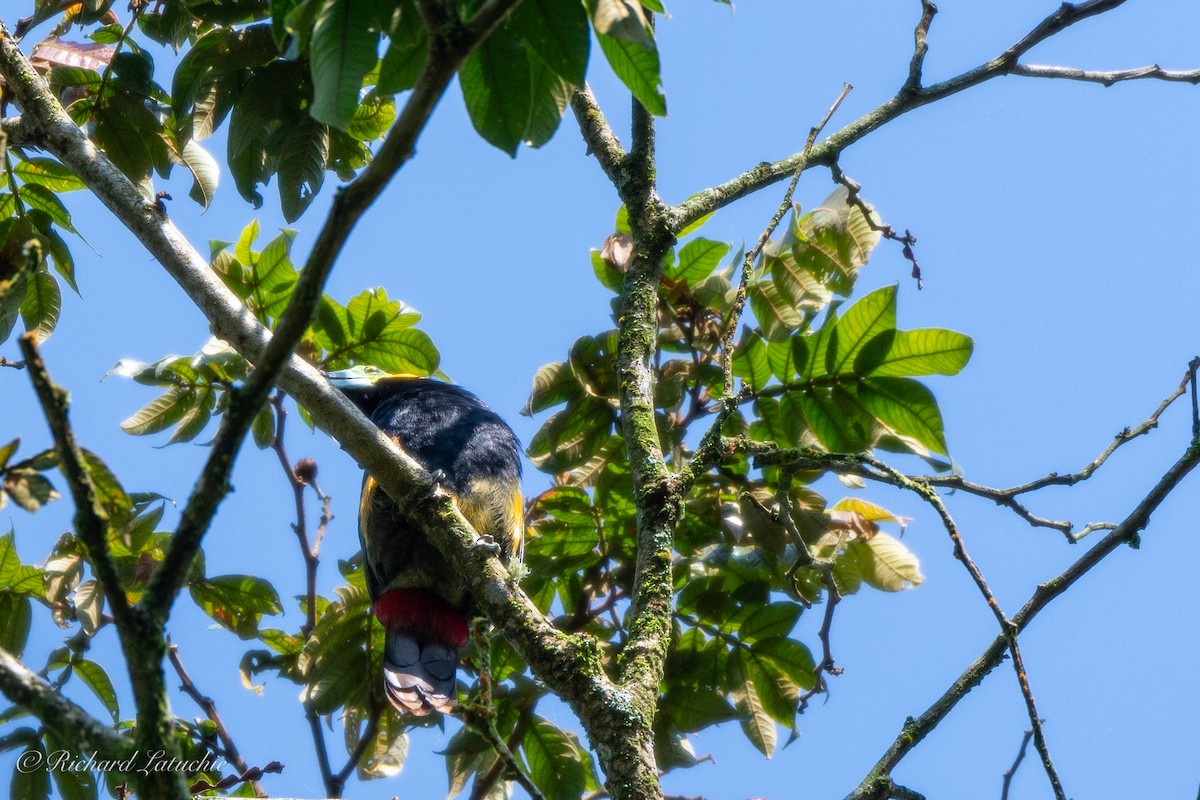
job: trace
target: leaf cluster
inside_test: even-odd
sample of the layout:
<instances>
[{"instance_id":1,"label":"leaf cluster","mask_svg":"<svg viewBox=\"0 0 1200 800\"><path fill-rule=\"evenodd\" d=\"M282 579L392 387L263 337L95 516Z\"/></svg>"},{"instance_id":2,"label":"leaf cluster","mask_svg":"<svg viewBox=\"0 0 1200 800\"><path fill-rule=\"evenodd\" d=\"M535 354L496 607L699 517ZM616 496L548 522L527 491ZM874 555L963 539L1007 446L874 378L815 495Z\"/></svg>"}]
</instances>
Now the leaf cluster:
<instances>
[{"instance_id":1,"label":"leaf cluster","mask_svg":"<svg viewBox=\"0 0 1200 800\"><path fill-rule=\"evenodd\" d=\"M858 497L831 503L813 486L827 471L755 467L751 454L798 448L814 453L857 453L883 448L915 454L945 468L932 454L947 454L943 422L931 391L913 377L959 372L971 353L971 340L950 330L897 330L895 286L884 287L844 306L880 235L840 189L811 211L793 213L782 237L768 244L752 264L729 244L693 235L665 256L659 306L654 388L658 440L671 466L694 474L675 536L675 628L655 731L659 769L691 766L698 761L687 736L712 724L737 720L752 743L768 756L775 749L777 724L793 731L804 694L820 689L816 658L793 630L805 609L825 597L824 568L829 568L839 595L853 594L864 584L886 592L912 588L923 580L917 559L899 539L880 530L880 523L904 524L904 519ZM528 448L532 461L559 484L535 498L530 515L526 589L545 611L558 610L561 626L591 633L617 653L625 633L623 615L633 588L636 512L621 425L616 366L618 333L612 330L577 340L566 359L540 369L524 412L549 414ZM613 239L591 258L596 278L615 293L622 290L628 221L622 209ZM721 444L699 446L698 436Z\"/></svg>"},{"instance_id":2,"label":"leaf cluster","mask_svg":"<svg viewBox=\"0 0 1200 800\"><path fill-rule=\"evenodd\" d=\"M422 318L418 312L389 297L383 287L363 291L343 304L324 294L317 315L297 350L319 369L334 371L364 362L393 373L428 375L437 373L440 356L430 337L414 325ZM238 385L248 374L252 366L228 345L214 338L194 355L170 355L151 363L126 358L116 364L108 374L130 378L139 383L167 390L121 423L123 430L134 435L150 435L174 427L168 444L192 441L206 429L211 420L227 410ZM295 232L286 229L259 250L253 249L261 230L255 220L244 229L236 242L211 242L213 270L264 324L274 327L287 305L299 275L289 255ZM252 424L251 435L259 448L274 444L278 412L265 403Z\"/></svg>"}]
</instances>

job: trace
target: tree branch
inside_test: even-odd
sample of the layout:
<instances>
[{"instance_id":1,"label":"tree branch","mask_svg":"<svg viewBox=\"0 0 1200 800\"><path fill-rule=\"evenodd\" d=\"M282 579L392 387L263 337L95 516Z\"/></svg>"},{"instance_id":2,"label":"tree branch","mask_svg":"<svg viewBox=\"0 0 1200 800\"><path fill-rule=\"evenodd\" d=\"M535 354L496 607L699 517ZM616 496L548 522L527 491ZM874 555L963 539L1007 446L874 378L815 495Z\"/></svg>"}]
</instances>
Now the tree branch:
<instances>
[{"instance_id":1,"label":"tree branch","mask_svg":"<svg viewBox=\"0 0 1200 800\"><path fill-rule=\"evenodd\" d=\"M1008 648L1033 731L1035 743L1051 786L1057 800L1066 800L1066 796L1052 761L1018 641L1017 631L1000 606L980 570L968 553L962 535L944 503L931 486L905 476L882 462L872 459L863 459L877 470L879 474L862 473L915 493L933 507L940 518L954 545L954 556L964 565L998 623Z\"/></svg>"},{"instance_id":2,"label":"tree branch","mask_svg":"<svg viewBox=\"0 0 1200 800\"><path fill-rule=\"evenodd\" d=\"M53 383L39 352L36 333L26 333L18 339L28 373L49 426L59 459L59 466L69 486L76 508L74 524L77 534L87 549L88 558L118 627L129 624L130 607L122 583L110 555L108 544L109 517L99 498L84 456L76 441L68 419L69 393Z\"/></svg>"},{"instance_id":3,"label":"tree branch","mask_svg":"<svg viewBox=\"0 0 1200 800\"><path fill-rule=\"evenodd\" d=\"M1195 433L1185 452L1150 490L1127 517L1110 533L1055 578L1040 585L1021 609L1011 620L1014 632L1018 634L1024 631L1041 610L1063 594L1076 582L1120 546L1135 541L1161 503L1200 462L1200 415L1193 414ZM876 792L880 781L887 780L895 766L943 720L960 700L1000 663L1007 648L1007 638L1000 633L975 661L971 663L944 694L919 717L907 719L900 734L858 787L847 796L847 800L864 800L885 796ZM1189 364L1189 384L1200 366L1200 358Z\"/></svg>"},{"instance_id":4,"label":"tree branch","mask_svg":"<svg viewBox=\"0 0 1200 800\"><path fill-rule=\"evenodd\" d=\"M27 668L8 651L0 647L0 689L10 701L29 712L63 741L69 741L83 753L97 752L101 758L121 760L132 754L133 743L131 739L120 735L100 723L81 708L65 698L47 683Z\"/></svg>"},{"instance_id":5,"label":"tree branch","mask_svg":"<svg viewBox=\"0 0 1200 800\"><path fill-rule=\"evenodd\" d=\"M732 364L732 354L737 326L747 298L747 291L754 264L783 218L792 208L792 197L801 175L806 168L815 142L820 133L852 89L851 83L844 83L841 91L822 119L811 128L800 158L780 205L754 246L746 255L743 262L740 280L723 338L722 351L725 397L734 398ZM714 427L719 427L724 421L724 415L719 415Z\"/></svg>"},{"instance_id":6,"label":"tree branch","mask_svg":"<svg viewBox=\"0 0 1200 800\"><path fill-rule=\"evenodd\" d=\"M1012 780L1025 757L1028 745L1033 735L1033 730L1031 729L1024 733L1020 747L1013 763L1009 770L1003 773L1001 800L1008 800L1009 790Z\"/></svg>"},{"instance_id":7,"label":"tree branch","mask_svg":"<svg viewBox=\"0 0 1200 800\"><path fill-rule=\"evenodd\" d=\"M1017 72L1019 58L1039 43L1086 18L1107 12L1123 4L1126 0L1093 0L1077 4L1064 3L1016 43L991 60L947 80L925 87L919 85L927 44L926 38L935 10L923 0L923 11L914 33L914 52L905 81L896 95L872 111L855 120L816 145L808 159L808 165L832 164L843 150L888 122L912 110L972 87L996 77ZM668 211L671 230L679 231L699 218L762 188L790 176L801 162L801 152L772 163L763 163L717 186L700 192Z\"/></svg>"},{"instance_id":8,"label":"tree branch","mask_svg":"<svg viewBox=\"0 0 1200 800\"><path fill-rule=\"evenodd\" d=\"M623 169L627 155L605 117L589 87L585 86L571 93L570 103L588 150L588 154L594 156L607 177L618 187L623 180Z\"/></svg>"},{"instance_id":9,"label":"tree branch","mask_svg":"<svg viewBox=\"0 0 1200 800\"><path fill-rule=\"evenodd\" d=\"M1012 69L1010 74L1024 77L1066 79L1098 83L1108 87L1120 82L1141 79L1153 79L1171 82L1185 82L1195 85L1200 83L1200 69L1174 71L1164 69L1157 64L1124 70L1102 71L1092 71L1074 67L1016 64Z\"/></svg>"},{"instance_id":10,"label":"tree branch","mask_svg":"<svg viewBox=\"0 0 1200 800\"><path fill-rule=\"evenodd\" d=\"M217 736L221 741L225 757L237 770L239 775L247 775L251 770L233 740L218 711L215 702L209 697L200 692L183 664L178 652L178 646L171 642L168 646L168 658L181 682L180 689L196 703L214 725ZM267 796L258 780L248 778L257 798Z\"/></svg>"},{"instance_id":11,"label":"tree branch","mask_svg":"<svg viewBox=\"0 0 1200 800\"><path fill-rule=\"evenodd\" d=\"M1046 527L1061 531L1070 543L1076 543L1091 531L1115 527L1110 523L1090 523L1077 533L1070 521L1053 521L1033 515L1016 499L1019 495L1036 491L1051 486L1071 486L1088 479L1123 445L1157 428L1159 418L1170 405L1186 392L1195 370L1184 376L1177 388L1163 400L1147 420L1132 428L1126 428L1119 432L1103 452L1077 472L1063 475L1053 472L1039 479L1006 489L993 488L969 481L958 475L938 475L920 476L914 479L924 484L958 490L989 499L1012 510L1035 527Z\"/></svg>"}]
</instances>

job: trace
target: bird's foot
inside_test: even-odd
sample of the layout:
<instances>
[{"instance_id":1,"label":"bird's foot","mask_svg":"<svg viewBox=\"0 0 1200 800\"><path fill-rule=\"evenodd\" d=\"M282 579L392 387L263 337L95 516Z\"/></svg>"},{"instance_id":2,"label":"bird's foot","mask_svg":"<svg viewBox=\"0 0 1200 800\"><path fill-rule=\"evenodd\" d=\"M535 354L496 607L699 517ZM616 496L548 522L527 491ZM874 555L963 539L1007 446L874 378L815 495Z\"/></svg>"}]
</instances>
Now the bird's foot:
<instances>
[{"instance_id":1,"label":"bird's foot","mask_svg":"<svg viewBox=\"0 0 1200 800\"><path fill-rule=\"evenodd\" d=\"M493 555L499 556L502 551L501 547L490 534L485 534L480 536L475 545L476 548L483 550Z\"/></svg>"},{"instance_id":2,"label":"bird's foot","mask_svg":"<svg viewBox=\"0 0 1200 800\"><path fill-rule=\"evenodd\" d=\"M442 497L448 495L446 487L446 475L442 469L435 469L430 472L432 496L437 497Z\"/></svg>"}]
</instances>

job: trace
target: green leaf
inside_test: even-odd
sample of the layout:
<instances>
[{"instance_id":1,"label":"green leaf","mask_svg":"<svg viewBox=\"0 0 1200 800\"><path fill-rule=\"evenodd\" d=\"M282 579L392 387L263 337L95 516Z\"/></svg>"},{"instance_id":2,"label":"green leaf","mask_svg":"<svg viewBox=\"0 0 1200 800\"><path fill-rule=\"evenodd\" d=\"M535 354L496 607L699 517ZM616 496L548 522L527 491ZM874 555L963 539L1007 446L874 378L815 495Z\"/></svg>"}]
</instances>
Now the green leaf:
<instances>
[{"instance_id":1,"label":"green leaf","mask_svg":"<svg viewBox=\"0 0 1200 800\"><path fill-rule=\"evenodd\" d=\"M550 140L558 128L569 100L571 85L552 70L536 55L529 54L531 78L531 98L530 115L522 136L524 142L530 147L539 148Z\"/></svg>"},{"instance_id":2,"label":"green leaf","mask_svg":"<svg viewBox=\"0 0 1200 800\"><path fill-rule=\"evenodd\" d=\"M279 157L278 180L282 211L287 222L293 222L303 214L315 198L324 181L330 141L328 129L313 119L305 119L293 127L285 136ZM348 4L351 0L340 0Z\"/></svg>"},{"instance_id":3,"label":"green leaf","mask_svg":"<svg viewBox=\"0 0 1200 800\"><path fill-rule=\"evenodd\" d=\"M541 367L535 375L531 392L521 413L526 416L532 416L546 409L561 404L581 394L583 388L566 362L552 362Z\"/></svg>"},{"instance_id":4,"label":"green leaf","mask_svg":"<svg viewBox=\"0 0 1200 800\"><path fill-rule=\"evenodd\" d=\"M66 192L86 188L86 184L67 167L53 159L38 157L19 161L13 168L13 173L26 185L40 185L53 192Z\"/></svg>"},{"instance_id":5,"label":"green leaf","mask_svg":"<svg viewBox=\"0 0 1200 800\"><path fill-rule=\"evenodd\" d=\"M707 278L720 264L731 249L731 244L702 238L698 238L689 242L680 249L677 263L665 276L672 280L681 281L693 286Z\"/></svg>"},{"instance_id":6,"label":"green leaf","mask_svg":"<svg viewBox=\"0 0 1200 800\"><path fill-rule=\"evenodd\" d=\"M74 673L96 696L110 713L114 722L118 722L120 718L118 699L113 685L106 672L101 665L91 660L82 659L74 663Z\"/></svg>"},{"instance_id":7,"label":"green leaf","mask_svg":"<svg viewBox=\"0 0 1200 800\"><path fill-rule=\"evenodd\" d=\"M948 454L942 417L933 394L919 382L906 378L876 377L872 376L864 380L857 388L857 396L865 409L898 434L912 437L936 452L944 455Z\"/></svg>"},{"instance_id":8,"label":"green leaf","mask_svg":"<svg viewBox=\"0 0 1200 800\"><path fill-rule=\"evenodd\" d=\"M838 324L837 351L832 372L838 374L846 374L852 371L859 352L878 334L896 328L896 285L883 287L870 293L846 309Z\"/></svg>"},{"instance_id":9,"label":"green leaf","mask_svg":"<svg viewBox=\"0 0 1200 800\"><path fill-rule=\"evenodd\" d=\"M264 405L253 421L251 430L255 444L260 449L265 449L273 444L275 437L275 416L271 405Z\"/></svg>"},{"instance_id":10,"label":"green leaf","mask_svg":"<svg viewBox=\"0 0 1200 800\"><path fill-rule=\"evenodd\" d=\"M661 81L659 56L657 50L642 44L597 32L597 37L603 52L614 72L648 112L657 116L666 116L666 98L660 89Z\"/></svg>"},{"instance_id":11,"label":"green leaf","mask_svg":"<svg viewBox=\"0 0 1200 800\"><path fill-rule=\"evenodd\" d=\"M706 727L736 718L737 713L722 694L710 687L670 685L660 703L660 713L666 714L678 731L686 733L699 731Z\"/></svg>"},{"instance_id":12,"label":"green leaf","mask_svg":"<svg viewBox=\"0 0 1200 800\"><path fill-rule=\"evenodd\" d=\"M530 776L546 797L552 800L578 800L585 792L585 773L579 748L571 736L540 716L535 716L521 740L521 748L529 768Z\"/></svg>"},{"instance_id":13,"label":"green leaf","mask_svg":"<svg viewBox=\"0 0 1200 800\"><path fill-rule=\"evenodd\" d=\"M329 351L325 365L329 369L343 368L352 362L374 365L392 374L432 375L438 367L440 355L429 336L412 325L420 319L420 314L394 300L390 300L382 287L360 293L344 307L329 299L323 301L314 330L319 343Z\"/></svg>"},{"instance_id":14,"label":"green leaf","mask_svg":"<svg viewBox=\"0 0 1200 800\"><path fill-rule=\"evenodd\" d=\"M49 769L61 800L95 800L98 796L98 789L94 772L87 769L76 769L66 767ZM72 743L58 739L52 732L46 731L45 740L52 759L64 754L68 756L65 763L70 764L85 761L90 754L83 753L73 747Z\"/></svg>"},{"instance_id":15,"label":"green leaf","mask_svg":"<svg viewBox=\"0 0 1200 800\"><path fill-rule=\"evenodd\" d=\"M147 180L155 164L154 143L161 144L162 125L158 118L141 102L120 94L112 94L97 110L95 119L94 138L104 152L125 175L137 185Z\"/></svg>"},{"instance_id":16,"label":"green leaf","mask_svg":"<svg viewBox=\"0 0 1200 800\"><path fill-rule=\"evenodd\" d=\"M225 575L212 578L196 580L189 585L189 591L194 602L207 614L223 626L243 639L255 638L262 614L274 615L283 612L277 592L269 582L261 578L245 575Z\"/></svg>"},{"instance_id":17,"label":"green leaf","mask_svg":"<svg viewBox=\"0 0 1200 800\"><path fill-rule=\"evenodd\" d=\"M365 591L356 589L352 606L339 601L330 604L322 614L305 651L307 658L305 698L319 714L327 714L351 700L357 692L366 695L367 687L366 680L378 680L378 667L372 668L372 659L366 649L368 642L365 615L367 600Z\"/></svg>"},{"instance_id":18,"label":"green leaf","mask_svg":"<svg viewBox=\"0 0 1200 800\"><path fill-rule=\"evenodd\" d=\"M924 577L920 570L919 560L900 540L886 533L878 533L866 542L858 541L850 543L846 549L847 554L856 558L864 582L876 589L893 592L914 588L924 582Z\"/></svg>"},{"instance_id":19,"label":"green leaf","mask_svg":"<svg viewBox=\"0 0 1200 800\"><path fill-rule=\"evenodd\" d=\"M805 690L811 689L815 683L815 662L810 651L804 644L786 637L774 637L758 640L751 648L752 653L761 660L769 663L798 687Z\"/></svg>"},{"instance_id":20,"label":"green leaf","mask_svg":"<svg viewBox=\"0 0 1200 800\"><path fill-rule=\"evenodd\" d=\"M13 800L42 800L50 796L51 787L49 770L40 768L25 770L21 769L19 760L14 766L10 783L9 797ZM44 765L47 758L46 748L41 741L37 741L27 747L25 752L38 754L37 760L33 763ZM36 757L26 756L31 759Z\"/></svg>"},{"instance_id":21,"label":"green leaf","mask_svg":"<svg viewBox=\"0 0 1200 800\"><path fill-rule=\"evenodd\" d=\"M804 319L794 303L770 280L761 280L750 283L748 294L752 310L762 326L769 341L786 341L803 325Z\"/></svg>"},{"instance_id":22,"label":"green leaf","mask_svg":"<svg viewBox=\"0 0 1200 800\"><path fill-rule=\"evenodd\" d=\"M492 32L464 61L458 73L468 113L477 132L487 141L513 157L529 123L533 104L530 63L520 39L507 26L501 26Z\"/></svg>"},{"instance_id":23,"label":"green leaf","mask_svg":"<svg viewBox=\"0 0 1200 800\"><path fill-rule=\"evenodd\" d=\"M793 341L795 363L800 370L799 374L802 379L812 379L827 373L827 367L832 355L836 354L838 317L836 305L832 305L824 323L814 334L795 337Z\"/></svg>"},{"instance_id":24,"label":"green leaf","mask_svg":"<svg viewBox=\"0 0 1200 800\"><path fill-rule=\"evenodd\" d=\"M840 387L835 387L831 390L818 389L803 392L799 399L799 406L807 425L826 449L831 452L854 453L864 451L870 444L871 429L870 420L852 395Z\"/></svg>"},{"instance_id":25,"label":"green leaf","mask_svg":"<svg viewBox=\"0 0 1200 800\"><path fill-rule=\"evenodd\" d=\"M590 0L593 25L598 35L617 38L631 42L647 48L654 48L654 41L645 13L639 0Z\"/></svg>"},{"instance_id":26,"label":"green leaf","mask_svg":"<svg viewBox=\"0 0 1200 800\"><path fill-rule=\"evenodd\" d=\"M735 649L729 659L729 683L730 693L742 717L742 728L753 745L769 759L773 753L776 745L777 733L774 721L765 706L754 679L754 672L760 669L749 656Z\"/></svg>"},{"instance_id":27,"label":"green leaf","mask_svg":"<svg viewBox=\"0 0 1200 800\"><path fill-rule=\"evenodd\" d=\"M734 351L732 371L735 376L743 378L753 391L757 391L764 387L771 377L771 372L767 354L767 348L761 337L748 329L744 329L742 341Z\"/></svg>"},{"instance_id":28,"label":"green leaf","mask_svg":"<svg viewBox=\"0 0 1200 800\"><path fill-rule=\"evenodd\" d=\"M524 0L511 15L513 31L521 36L547 66L573 86L583 86L590 45L590 35L587 14L582 3L571 0Z\"/></svg>"},{"instance_id":29,"label":"green leaf","mask_svg":"<svg viewBox=\"0 0 1200 800\"><path fill-rule=\"evenodd\" d=\"M539 469L553 474L574 469L584 464L608 443L615 419L614 410L608 403L595 398L585 396L576 401L569 402L565 409L551 416L535 434L527 449L528 456Z\"/></svg>"},{"instance_id":30,"label":"green leaf","mask_svg":"<svg viewBox=\"0 0 1200 800\"><path fill-rule=\"evenodd\" d=\"M403 7L400 16L399 23L391 34L389 47L380 63L379 77L376 87L377 91L384 94L392 94L410 89L414 86L426 59L427 51L426 41L427 31L414 7L410 5Z\"/></svg>"},{"instance_id":31,"label":"green leaf","mask_svg":"<svg viewBox=\"0 0 1200 800\"><path fill-rule=\"evenodd\" d=\"M374 24L372 4L356 0L325 0L315 22L309 47L314 93L311 115L317 122L344 129L353 118L365 76L375 67L380 34Z\"/></svg>"},{"instance_id":32,"label":"green leaf","mask_svg":"<svg viewBox=\"0 0 1200 800\"><path fill-rule=\"evenodd\" d=\"M765 260L773 282L785 298L796 308L815 315L831 301L832 293L817 277L798 263L792 250L785 250L776 255L768 256Z\"/></svg>"},{"instance_id":33,"label":"green leaf","mask_svg":"<svg viewBox=\"0 0 1200 800\"><path fill-rule=\"evenodd\" d=\"M93 634L100 626L104 604L103 595L100 591L96 580L92 579L81 583L75 588L74 599L75 611L79 622L84 632L89 635Z\"/></svg>"},{"instance_id":34,"label":"green leaf","mask_svg":"<svg viewBox=\"0 0 1200 800\"><path fill-rule=\"evenodd\" d=\"M166 140L168 144L168 149L172 162L185 167L193 176L193 185L189 196L207 211L214 196L219 182L220 168L215 158L194 139L188 139L180 149L173 138L168 136Z\"/></svg>"},{"instance_id":35,"label":"green leaf","mask_svg":"<svg viewBox=\"0 0 1200 800\"><path fill-rule=\"evenodd\" d=\"M61 311L61 291L56 278L47 271L37 271L28 282L26 294L20 308L20 312L27 332L35 333L39 343L45 341L51 334L57 325Z\"/></svg>"},{"instance_id":36,"label":"green leaf","mask_svg":"<svg viewBox=\"0 0 1200 800\"><path fill-rule=\"evenodd\" d=\"M3 490L16 504L29 513L33 513L59 496L47 478L32 469L12 469L4 476Z\"/></svg>"},{"instance_id":37,"label":"green leaf","mask_svg":"<svg viewBox=\"0 0 1200 800\"><path fill-rule=\"evenodd\" d=\"M185 443L193 440L204 430L211 418L216 404L216 392L211 388L205 388L198 392L190 408L180 419L177 427L168 440L167 444Z\"/></svg>"},{"instance_id":38,"label":"green leaf","mask_svg":"<svg viewBox=\"0 0 1200 800\"><path fill-rule=\"evenodd\" d=\"M117 524L124 524L132 508L132 501L123 489L119 481L102 459L93 452L83 449L84 462L98 500L112 521Z\"/></svg>"},{"instance_id":39,"label":"green leaf","mask_svg":"<svg viewBox=\"0 0 1200 800\"><path fill-rule=\"evenodd\" d=\"M769 366L773 375L782 382L787 383L792 381L798 373L796 354L798 348L803 352L804 344L804 337L795 337L781 342L768 342L766 346Z\"/></svg>"},{"instance_id":40,"label":"green leaf","mask_svg":"<svg viewBox=\"0 0 1200 800\"><path fill-rule=\"evenodd\" d=\"M372 141L382 137L390 128L395 119L396 113L395 102L393 98L376 95L372 95L356 108L353 117L345 131L350 136L361 141Z\"/></svg>"},{"instance_id":41,"label":"green leaf","mask_svg":"<svg viewBox=\"0 0 1200 800\"><path fill-rule=\"evenodd\" d=\"M910 331L898 331L881 363L873 367L870 374L874 376L919 376L935 374L955 375L966 365L973 351L973 339L958 332L942 329L918 329Z\"/></svg>"},{"instance_id":42,"label":"green leaf","mask_svg":"<svg viewBox=\"0 0 1200 800\"><path fill-rule=\"evenodd\" d=\"M32 621L32 609L30 596L9 591L0 591L0 647L16 658L21 658L28 638Z\"/></svg>"},{"instance_id":43,"label":"green leaf","mask_svg":"<svg viewBox=\"0 0 1200 800\"><path fill-rule=\"evenodd\" d=\"M787 636L794 627L800 615L802 608L793 602L779 601L757 609L746 618L738 629L738 637L749 644L761 639Z\"/></svg>"},{"instance_id":44,"label":"green leaf","mask_svg":"<svg viewBox=\"0 0 1200 800\"><path fill-rule=\"evenodd\" d=\"M196 393L189 389L172 389L149 403L137 412L121 422L121 428L128 434L140 436L159 432L175 424L192 408L196 398Z\"/></svg>"},{"instance_id":45,"label":"green leaf","mask_svg":"<svg viewBox=\"0 0 1200 800\"><path fill-rule=\"evenodd\" d=\"M79 292L74 273L74 262L73 257L66 243L54 228L51 220L47 216L32 211L29 216L35 223L42 237L42 242L48 251L52 263L55 270L67 283L74 292Z\"/></svg>"},{"instance_id":46,"label":"green leaf","mask_svg":"<svg viewBox=\"0 0 1200 800\"><path fill-rule=\"evenodd\" d=\"M880 234L872 229L857 206L849 205L846 187L839 186L815 209L797 220L790 231L793 242L791 252L797 267L806 270L822 285L843 296L849 296L860 268L865 265L871 252L879 240Z\"/></svg>"}]
</instances>

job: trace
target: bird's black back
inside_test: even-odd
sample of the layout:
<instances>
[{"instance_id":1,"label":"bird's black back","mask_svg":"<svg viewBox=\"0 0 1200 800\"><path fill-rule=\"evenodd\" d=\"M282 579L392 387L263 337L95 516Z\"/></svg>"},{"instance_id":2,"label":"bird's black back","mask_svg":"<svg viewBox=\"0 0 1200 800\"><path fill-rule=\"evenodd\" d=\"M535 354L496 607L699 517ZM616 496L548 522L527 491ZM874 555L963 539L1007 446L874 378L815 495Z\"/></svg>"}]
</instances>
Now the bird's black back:
<instances>
[{"instance_id":1,"label":"bird's black back","mask_svg":"<svg viewBox=\"0 0 1200 800\"><path fill-rule=\"evenodd\" d=\"M447 487L456 494L468 492L472 482L487 478L517 485L521 474L519 442L508 424L477 397L459 386L430 379L401 377L382 378L371 388L342 390L383 431L400 442L402 447L429 471L441 470Z\"/></svg>"}]
</instances>

